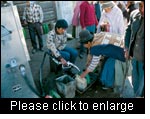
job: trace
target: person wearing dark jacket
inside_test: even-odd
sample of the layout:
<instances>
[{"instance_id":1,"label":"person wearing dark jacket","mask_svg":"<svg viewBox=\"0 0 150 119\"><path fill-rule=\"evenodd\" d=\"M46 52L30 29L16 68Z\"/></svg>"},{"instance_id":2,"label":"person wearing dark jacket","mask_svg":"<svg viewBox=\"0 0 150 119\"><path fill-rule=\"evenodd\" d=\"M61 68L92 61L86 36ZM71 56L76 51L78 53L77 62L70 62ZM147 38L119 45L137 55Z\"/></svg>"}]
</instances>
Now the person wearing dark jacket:
<instances>
[{"instance_id":1,"label":"person wearing dark jacket","mask_svg":"<svg viewBox=\"0 0 150 119\"><path fill-rule=\"evenodd\" d=\"M141 1L139 4L139 10L136 10L131 13L129 24L126 30L125 39L125 44L126 50L125 57L127 58L131 58L132 60L132 65L133 69L132 72L132 83L134 91L136 97L143 97L144 95L144 57L145 53L144 49L145 49L144 43L145 45L145 41L144 34L145 36L144 25L144 1Z\"/></svg>"},{"instance_id":2,"label":"person wearing dark jacket","mask_svg":"<svg viewBox=\"0 0 150 119\"><path fill-rule=\"evenodd\" d=\"M127 19L129 23L129 21L130 15L132 11L136 10L135 3L134 1L128 1L127 3L127 7L128 17Z\"/></svg>"},{"instance_id":3,"label":"person wearing dark jacket","mask_svg":"<svg viewBox=\"0 0 150 119\"><path fill-rule=\"evenodd\" d=\"M107 69L107 77L109 77L111 78L107 78L104 83L101 79L101 74L105 67L103 67L101 72L99 72L100 76L100 81L104 86L101 88L105 90L109 89L113 89L110 87L110 88L108 87L108 89L105 85L107 82L107 86L110 86L114 85L114 78L112 81L113 76L112 78L110 76L114 69L115 72L115 68L110 66L111 65L112 65L111 59L117 59L123 62L125 62L124 51L125 50L121 47L116 45L116 39L119 39L122 37L119 38L119 34L117 37L117 38L112 40L112 39L114 36L113 34L109 33L109 34L105 32L92 35L88 30L82 30L79 34L80 38L80 42L84 44L84 48L85 47L88 49L89 53L87 57L86 69L85 71L81 73L80 77L83 78L89 73L94 71L98 65L100 60L103 57L101 56L109 57L110 60L109 61L107 57L108 63L107 67L112 71L110 73ZM104 40L103 36L107 37L107 35L109 36L109 40L111 40L107 43L104 43L105 40ZM125 73L122 71L118 71L117 69L117 72L120 72L119 79L120 83L122 79L122 77L121 72ZM124 65L118 65L122 67ZM119 41L121 40L117 40ZM114 74L115 76L115 73Z\"/></svg>"}]
</instances>

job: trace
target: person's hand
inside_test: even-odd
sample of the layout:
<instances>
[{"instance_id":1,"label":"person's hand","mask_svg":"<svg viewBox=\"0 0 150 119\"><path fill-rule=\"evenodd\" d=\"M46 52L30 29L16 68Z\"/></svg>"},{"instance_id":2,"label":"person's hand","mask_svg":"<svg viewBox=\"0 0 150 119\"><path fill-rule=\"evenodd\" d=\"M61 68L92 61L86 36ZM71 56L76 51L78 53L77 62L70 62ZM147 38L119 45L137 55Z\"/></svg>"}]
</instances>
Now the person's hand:
<instances>
[{"instance_id":1,"label":"person's hand","mask_svg":"<svg viewBox=\"0 0 150 119\"><path fill-rule=\"evenodd\" d=\"M80 76L80 78L85 78L86 75L84 71Z\"/></svg>"},{"instance_id":2,"label":"person's hand","mask_svg":"<svg viewBox=\"0 0 150 119\"><path fill-rule=\"evenodd\" d=\"M105 31L105 24L101 24L100 27L101 31Z\"/></svg>"},{"instance_id":3,"label":"person's hand","mask_svg":"<svg viewBox=\"0 0 150 119\"><path fill-rule=\"evenodd\" d=\"M124 53L125 51L124 55L126 59L131 59L133 57L130 57L127 49L124 49Z\"/></svg>"},{"instance_id":4,"label":"person's hand","mask_svg":"<svg viewBox=\"0 0 150 119\"><path fill-rule=\"evenodd\" d=\"M86 30L86 27L85 27L81 30Z\"/></svg>"},{"instance_id":5,"label":"person's hand","mask_svg":"<svg viewBox=\"0 0 150 119\"><path fill-rule=\"evenodd\" d=\"M85 78L85 77L90 71L88 69L84 71L80 76L81 78Z\"/></svg>"},{"instance_id":6,"label":"person's hand","mask_svg":"<svg viewBox=\"0 0 150 119\"><path fill-rule=\"evenodd\" d=\"M65 59L63 58L60 59L60 60L62 64L62 65L67 66L67 63Z\"/></svg>"},{"instance_id":7,"label":"person's hand","mask_svg":"<svg viewBox=\"0 0 150 119\"><path fill-rule=\"evenodd\" d=\"M24 22L24 26L25 25L29 24L25 21L27 20L24 20L23 24Z\"/></svg>"}]
</instances>

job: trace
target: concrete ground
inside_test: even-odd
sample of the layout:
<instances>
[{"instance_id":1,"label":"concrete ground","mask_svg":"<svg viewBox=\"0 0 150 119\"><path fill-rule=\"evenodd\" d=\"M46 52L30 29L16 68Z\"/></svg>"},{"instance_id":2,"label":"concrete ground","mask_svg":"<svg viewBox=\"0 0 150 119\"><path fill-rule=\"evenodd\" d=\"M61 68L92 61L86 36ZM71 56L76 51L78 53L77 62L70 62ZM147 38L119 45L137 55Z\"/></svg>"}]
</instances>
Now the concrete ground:
<instances>
[{"instance_id":1,"label":"concrete ground","mask_svg":"<svg viewBox=\"0 0 150 119\"><path fill-rule=\"evenodd\" d=\"M32 47L30 39L28 39L30 38L26 39L27 46L29 53L31 59L30 62L29 62L33 77L34 80L37 88L40 93L41 91L40 85L39 81L40 77L39 73L40 67L44 54L44 52L39 51L34 54L31 53L32 49ZM97 81L88 89L82 94L76 92L76 98L118 98L120 97L118 93L115 93L111 90L105 91L101 89L101 85L98 80L99 80L98 78ZM47 56L44 63L43 68L43 74L42 76L43 80L43 84L46 88L46 90L47 94L49 89L50 91L51 85L52 87L54 86L55 88L55 85L52 84L50 80L54 80L52 79L57 75L51 72L50 73L50 68L49 57ZM125 83L124 92L123 90L122 97L125 98L131 98L135 95L133 95L133 91L130 80L128 78ZM81 72L85 67L86 58L86 54L85 54L83 59L82 59L78 57L77 58L75 65L76 65L80 68ZM78 40L76 39L71 39L73 40L70 40L66 43L70 46L76 48L78 44ZM45 49L46 51L46 35L43 35L44 50Z\"/></svg>"}]
</instances>

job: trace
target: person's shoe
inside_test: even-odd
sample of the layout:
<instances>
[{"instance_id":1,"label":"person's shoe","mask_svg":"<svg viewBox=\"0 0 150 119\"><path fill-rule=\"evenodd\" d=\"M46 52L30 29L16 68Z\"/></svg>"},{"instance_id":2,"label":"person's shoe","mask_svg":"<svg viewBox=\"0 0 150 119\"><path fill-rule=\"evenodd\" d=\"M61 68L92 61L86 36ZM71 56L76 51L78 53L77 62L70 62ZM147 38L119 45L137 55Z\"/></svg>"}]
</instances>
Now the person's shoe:
<instances>
[{"instance_id":1,"label":"person's shoe","mask_svg":"<svg viewBox=\"0 0 150 119\"><path fill-rule=\"evenodd\" d=\"M81 59L83 58L84 54L82 53L80 53L79 56Z\"/></svg>"},{"instance_id":2,"label":"person's shoe","mask_svg":"<svg viewBox=\"0 0 150 119\"><path fill-rule=\"evenodd\" d=\"M43 48L39 48L39 51L43 52L44 51Z\"/></svg>"},{"instance_id":3,"label":"person's shoe","mask_svg":"<svg viewBox=\"0 0 150 119\"><path fill-rule=\"evenodd\" d=\"M38 51L36 49L32 49L32 54L34 54Z\"/></svg>"},{"instance_id":4,"label":"person's shoe","mask_svg":"<svg viewBox=\"0 0 150 119\"><path fill-rule=\"evenodd\" d=\"M103 90L114 90L112 88L103 86L102 89Z\"/></svg>"}]
</instances>

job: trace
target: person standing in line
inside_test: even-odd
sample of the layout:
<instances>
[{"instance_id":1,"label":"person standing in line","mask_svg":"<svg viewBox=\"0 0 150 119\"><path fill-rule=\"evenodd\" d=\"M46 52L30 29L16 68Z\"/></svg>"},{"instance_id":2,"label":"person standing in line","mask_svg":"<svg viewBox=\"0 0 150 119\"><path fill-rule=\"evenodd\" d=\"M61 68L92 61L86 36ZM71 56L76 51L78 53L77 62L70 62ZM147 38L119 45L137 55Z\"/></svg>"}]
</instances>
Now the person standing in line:
<instances>
[{"instance_id":1,"label":"person standing in line","mask_svg":"<svg viewBox=\"0 0 150 119\"><path fill-rule=\"evenodd\" d=\"M128 22L129 21L127 21L129 16L126 5L125 1L114 1L116 4L121 10L123 14L125 26L127 26Z\"/></svg>"},{"instance_id":2,"label":"person standing in line","mask_svg":"<svg viewBox=\"0 0 150 119\"><path fill-rule=\"evenodd\" d=\"M95 5L95 12L97 19L98 23L101 17L101 11L102 13L100 1L96 1L94 5Z\"/></svg>"},{"instance_id":3,"label":"person standing in line","mask_svg":"<svg viewBox=\"0 0 150 119\"><path fill-rule=\"evenodd\" d=\"M79 32L81 31L80 18L80 6L83 1L76 1L76 6L75 4L74 12L72 20L72 24L74 28L74 35L75 33L74 37L76 38L79 38Z\"/></svg>"},{"instance_id":4,"label":"person standing in line","mask_svg":"<svg viewBox=\"0 0 150 119\"><path fill-rule=\"evenodd\" d=\"M103 12L97 28L97 33L99 33L103 31L106 32L108 32L124 36L125 27L124 24L123 16L122 12L118 7L113 1L104 1L100 4L102 4ZM121 65L123 64L119 61L114 59L115 58L108 57L104 64L101 74L100 81L104 86L101 88L105 90L114 88L114 84L115 80L119 80L123 78L116 79L119 77L115 76L116 71L117 73L118 71L118 67L116 67L116 62ZM120 73L117 74L121 75L122 78L123 72L119 70Z\"/></svg>"},{"instance_id":5,"label":"person standing in line","mask_svg":"<svg viewBox=\"0 0 150 119\"><path fill-rule=\"evenodd\" d=\"M83 30L87 30L92 34L96 33L95 32L96 26L97 28L98 23L95 12L95 7L94 9L93 1L84 1L80 6L80 22L82 29ZM84 51L85 49L82 43L81 42L80 49L80 58L83 58Z\"/></svg>"},{"instance_id":6,"label":"person standing in line","mask_svg":"<svg viewBox=\"0 0 150 119\"><path fill-rule=\"evenodd\" d=\"M127 4L127 10L129 17L127 19L129 23L129 19L131 12L137 9L135 6L135 2L133 1L128 1Z\"/></svg>"},{"instance_id":7,"label":"person standing in line","mask_svg":"<svg viewBox=\"0 0 150 119\"><path fill-rule=\"evenodd\" d=\"M33 49L32 50L33 55L36 51L37 52L38 47L37 49L36 37L36 33L37 34L39 42L39 50L42 51L43 51L43 45L42 34L42 30L43 16L43 12L41 6L34 3L36 2L33 1L26 1L26 6L24 10L23 17L24 24L27 24L29 29L29 32L30 36Z\"/></svg>"},{"instance_id":8,"label":"person standing in line","mask_svg":"<svg viewBox=\"0 0 150 119\"><path fill-rule=\"evenodd\" d=\"M133 66L132 73L132 83L135 95L135 97L143 97L144 95L144 62L145 50L144 52L145 46L144 47L145 42L145 38L144 23L144 18L145 20L144 13L144 1L140 1L139 5L139 9L132 12L130 18L128 26L126 30L125 39L125 56L128 60L130 58L132 61L132 68Z\"/></svg>"},{"instance_id":9,"label":"person standing in line","mask_svg":"<svg viewBox=\"0 0 150 119\"><path fill-rule=\"evenodd\" d=\"M101 10L101 5L100 1L96 1L94 4L95 8L95 12L97 19L98 23L101 17L102 9ZM97 31L97 28L94 30Z\"/></svg>"}]
</instances>

